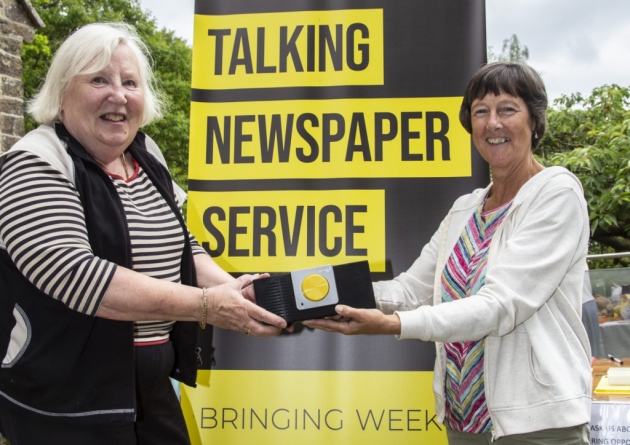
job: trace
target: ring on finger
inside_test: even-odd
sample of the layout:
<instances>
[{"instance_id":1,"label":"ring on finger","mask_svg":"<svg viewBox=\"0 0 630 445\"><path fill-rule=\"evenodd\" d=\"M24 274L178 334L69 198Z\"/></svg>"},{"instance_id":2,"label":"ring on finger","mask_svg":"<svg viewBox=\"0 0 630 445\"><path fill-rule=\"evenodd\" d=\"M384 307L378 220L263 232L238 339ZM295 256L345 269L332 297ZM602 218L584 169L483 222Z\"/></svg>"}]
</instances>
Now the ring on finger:
<instances>
[{"instance_id":1,"label":"ring on finger","mask_svg":"<svg viewBox=\"0 0 630 445\"><path fill-rule=\"evenodd\" d=\"M248 328L246 334L248 336L250 336L252 332L251 329Z\"/></svg>"}]
</instances>

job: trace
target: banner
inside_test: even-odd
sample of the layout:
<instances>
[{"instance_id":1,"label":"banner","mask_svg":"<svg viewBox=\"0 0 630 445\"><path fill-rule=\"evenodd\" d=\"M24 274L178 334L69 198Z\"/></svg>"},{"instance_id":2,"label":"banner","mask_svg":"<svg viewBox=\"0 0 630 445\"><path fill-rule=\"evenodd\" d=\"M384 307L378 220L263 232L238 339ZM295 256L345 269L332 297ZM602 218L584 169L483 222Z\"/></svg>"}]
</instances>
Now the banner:
<instances>
[{"instance_id":1,"label":"banner","mask_svg":"<svg viewBox=\"0 0 630 445\"><path fill-rule=\"evenodd\" d=\"M192 233L223 269L233 274L266 272L281 273L318 266L368 260L373 280L390 279L409 268L456 198L488 183L489 170L472 146L470 137L459 124L459 108L467 81L486 60L484 0L330 0L270 0L263 2L236 0L195 1L190 145L188 223ZM196 389L182 388L182 402L193 443L276 444L290 439L305 444L445 443L444 427L436 420L431 382L435 351L433 343L397 340L392 336L345 337L297 326L296 332L262 340L219 329L201 334L202 366Z\"/></svg>"}]
</instances>

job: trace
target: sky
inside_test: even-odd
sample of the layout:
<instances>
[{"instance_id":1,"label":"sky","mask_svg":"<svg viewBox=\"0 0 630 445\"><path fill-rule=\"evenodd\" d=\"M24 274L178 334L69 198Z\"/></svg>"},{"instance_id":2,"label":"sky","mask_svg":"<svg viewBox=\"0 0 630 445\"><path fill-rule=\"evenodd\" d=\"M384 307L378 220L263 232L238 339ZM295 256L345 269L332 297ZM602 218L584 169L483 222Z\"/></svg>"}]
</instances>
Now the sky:
<instances>
[{"instance_id":1,"label":"sky","mask_svg":"<svg viewBox=\"0 0 630 445\"><path fill-rule=\"evenodd\" d=\"M528 63L541 74L546 86L550 102L562 95L578 93L588 96L594 88L609 84L616 84L630 88L630 0L486 0L486 31L487 45L496 54L500 54L505 40L516 34L521 45L529 50ZM141 8L154 17L159 27L173 30L175 34L193 44L194 0L165 1L161 0L140 0Z\"/></svg>"}]
</instances>

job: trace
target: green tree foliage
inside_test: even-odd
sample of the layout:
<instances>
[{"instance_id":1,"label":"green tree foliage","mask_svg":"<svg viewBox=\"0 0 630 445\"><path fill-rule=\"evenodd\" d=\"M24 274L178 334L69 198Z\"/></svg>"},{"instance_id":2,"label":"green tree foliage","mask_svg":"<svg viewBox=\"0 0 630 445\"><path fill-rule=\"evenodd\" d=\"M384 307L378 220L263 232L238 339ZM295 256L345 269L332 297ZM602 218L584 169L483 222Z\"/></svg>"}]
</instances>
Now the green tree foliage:
<instances>
[{"instance_id":1,"label":"green tree foliage","mask_svg":"<svg viewBox=\"0 0 630 445\"><path fill-rule=\"evenodd\" d=\"M503 39L502 52L498 55L493 52L491 47L488 48L487 55L488 62L493 62L497 61L506 62L513 62L526 63L529 57L529 51L527 47L521 44L517 36L514 34L508 39Z\"/></svg>"},{"instance_id":2,"label":"green tree foliage","mask_svg":"<svg viewBox=\"0 0 630 445\"><path fill-rule=\"evenodd\" d=\"M590 254L626 252L630 250L630 89L616 85L605 85L593 90L590 96L584 98L580 93L560 96L548 110L548 123L547 132L535 154L544 165L562 165L577 175L583 184L588 204L591 228ZM505 61L527 63L529 56L529 49L521 44L517 36L503 40L502 53L497 55L488 47L488 62ZM605 259L590 264L591 268L621 266L630 266L630 257L612 260Z\"/></svg>"},{"instance_id":3,"label":"green tree foliage","mask_svg":"<svg viewBox=\"0 0 630 445\"><path fill-rule=\"evenodd\" d=\"M33 42L23 46L23 79L25 100L29 99L38 91L42 84L55 51L70 33L83 25L96 22L123 21L134 25L152 53L155 75L167 101L167 109L164 118L142 129L156 141L164 153L174 178L182 187L186 187L187 177L191 74L192 52L185 40L175 36L173 32L165 29L158 30L155 20L141 9L138 0L30 0L46 26L38 31ZM25 124L27 131L32 130L37 125L30 117L26 115Z\"/></svg>"},{"instance_id":4,"label":"green tree foliage","mask_svg":"<svg viewBox=\"0 0 630 445\"><path fill-rule=\"evenodd\" d=\"M584 97L580 94L563 96L555 101L548 113L548 130L539 147L539 156L545 165L562 165L577 175L583 184L590 214L592 241L591 253L625 252L630 251L630 89L616 85L605 85L593 90L590 96Z\"/></svg>"}]
</instances>

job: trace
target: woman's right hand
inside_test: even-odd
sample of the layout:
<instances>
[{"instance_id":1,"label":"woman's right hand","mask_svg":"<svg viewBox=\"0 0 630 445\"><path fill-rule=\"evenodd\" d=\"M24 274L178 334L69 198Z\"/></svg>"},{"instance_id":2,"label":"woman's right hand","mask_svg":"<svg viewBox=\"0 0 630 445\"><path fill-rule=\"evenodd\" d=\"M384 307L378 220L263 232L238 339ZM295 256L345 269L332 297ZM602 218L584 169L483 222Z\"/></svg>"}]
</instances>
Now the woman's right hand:
<instances>
[{"instance_id":1,"label":"woman's right hand","mask_svg":"<svg viewBox=\"0 0 630 445\"><path fill-rule=\"evenodd\" d=\"M334 308L338 315L320 319L306 320L301 323L308 327L331 332L341 333L347 335L372 334L389 334L400 335L401 331L401 325L399 317L395 314L387 315L377 309L364 309L354 308L344 305L338 305Z\"/></svg>"}]
</instances>

